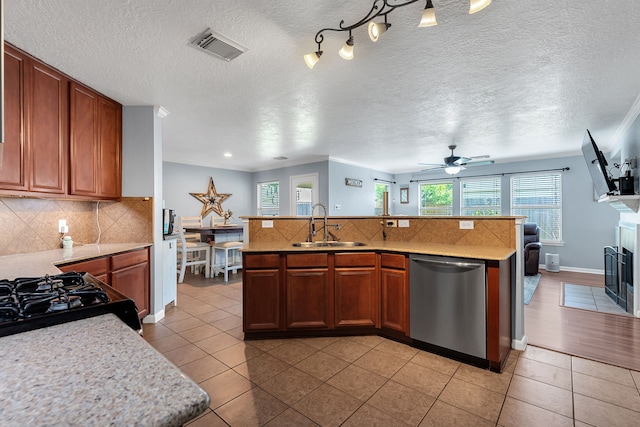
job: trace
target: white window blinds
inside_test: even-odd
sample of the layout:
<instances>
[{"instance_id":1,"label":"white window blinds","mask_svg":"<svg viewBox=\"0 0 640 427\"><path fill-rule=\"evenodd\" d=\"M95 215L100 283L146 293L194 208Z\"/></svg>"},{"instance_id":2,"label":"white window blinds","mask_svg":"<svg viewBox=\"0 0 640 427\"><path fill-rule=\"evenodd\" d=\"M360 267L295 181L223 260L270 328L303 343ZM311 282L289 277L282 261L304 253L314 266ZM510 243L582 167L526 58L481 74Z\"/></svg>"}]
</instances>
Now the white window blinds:
<instances>
[{"instance_id":1,"label":"white window blinds","mask_svg":"<svg viewBox=\"0 0 640 427\"><path fill-rule=\"evenodd\" d=\"M465 180L461 180L460 184L461 190L461 215L466 216L485 216L500 215L501 211L501 179L497 176L496 178Z\"/></svg>"},{"instance_id":2,"label":"white window blinds","mask_svg":"<svg viewBox=\"0 0 640 427\"><path fill-rule=\"evenodd\" d=\"M540 228L540 238L544 241L562 241L562 177L560 173L552 174L543 174L511 177L511 214L527 216L526 222L537 223Z\"/></svg>"},{"instance_id":3,"label":"white window blinds","mask_svg":"<svg viewBox=\"0 0 640 427\"><path fill-rule=\"evenodd\" d=\"M257 203L258 207L258 215L263 216L279 216L279 184L278 180L273 182L259 183L257 190L258 199Z\"/></svg>"}]
</instances>

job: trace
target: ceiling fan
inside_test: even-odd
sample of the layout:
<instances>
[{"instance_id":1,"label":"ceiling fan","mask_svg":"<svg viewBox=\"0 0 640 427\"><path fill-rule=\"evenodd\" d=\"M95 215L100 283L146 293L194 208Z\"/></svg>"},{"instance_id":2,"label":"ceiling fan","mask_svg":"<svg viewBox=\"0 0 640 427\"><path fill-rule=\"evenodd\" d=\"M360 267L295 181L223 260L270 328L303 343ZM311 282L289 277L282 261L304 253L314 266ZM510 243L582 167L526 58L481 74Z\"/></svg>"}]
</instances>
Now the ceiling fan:
<instances>
[{"instance_id":1,"label":"ceiling fan","mask_svg":"<svg viewBox=\"0 0 640 427\"><path fill-rule=\"evenodd\" d=\"M476 161L479 159L486 159L490 157L489 155L484 155L468 157L463 157L454 155L454 150L457 145L449 145L448 147L451 151L451 155L443 159L444 163L442 164L436 164L418 163L422 165L434 166L433 168L425 169L425 171L435 169L444 168L445 172L451 175L454 175L463 170L468 166L473 166L494 164L494 160L482 160Z\"/></svg>"}]
</instances>

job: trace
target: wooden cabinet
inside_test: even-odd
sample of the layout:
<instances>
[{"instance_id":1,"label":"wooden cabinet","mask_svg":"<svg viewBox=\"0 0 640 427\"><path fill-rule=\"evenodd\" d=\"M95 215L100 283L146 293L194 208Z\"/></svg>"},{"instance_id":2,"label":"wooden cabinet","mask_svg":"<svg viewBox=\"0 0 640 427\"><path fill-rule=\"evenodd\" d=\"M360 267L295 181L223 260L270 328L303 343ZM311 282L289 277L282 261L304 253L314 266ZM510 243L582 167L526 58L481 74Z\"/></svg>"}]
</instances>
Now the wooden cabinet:
<instances>
[{"instance_id":1,"label":"wooden cabinet","mask_svg":"<svg viewBox=\"0 0 640 427\"><path fill-rule=\"evenodd\" d=\"M138 311L139 319L145 317L150 311L150 282L149 249L145 248L103 257L57 266L63 272L70 271L87 272L108 284L135 302Z\"/></svg>"},{"instance_id":2,"label":"wooden cabinet","mask_svg":"<svg viewBox=\"0 0 640 427\"><path fill-rule=\"evenodd\" d=\"M102 96L96 92L75 82L70 83L70 194L95 198L119 198L121 194L121 119L122 109L120 105Z\"/></svg>"},{"instance_id":3,"label":"wooden cabinet","mask_svg":"<svg viewBox=\"0 0 640 427\"><path fill-rule=\"evenodd\" d=\"M333 302L332 282L329 275L329 257L327 253L303 253L299 254L286 254L286 310L287 316L286 329L314 328L327 329L333 328Z\"/></svg>"},{"instance_id":4,"label":"wooden cabinet","mask_svg":"<svg viewBox=\"0 0 640 427\"><path fill-rule=\"evenodd\" d=\"M139 317L142 318L149 313L149 291L150 287L149 268L149 252L147 248L119 254L111 256L111 286L118 290L135 302L139 312Z\"/></svg>"},{"instance_id":5,"label":"wooden cabinet","mask_svg":"<svg viewBox=\"0 0 640 427\"><path fill-rule=\"evenodd\" d=\"M0 171L0 189L62 195L66 194L68 123L68 78L62 74L11 46L5 45L6 88L5 103L5 115L7 121L5 155L2 171Z\"/></svg>"},{"instance_id":6,"label":"wooden cabinet","mask_svg":"<svg viewBox=\"0 0 640 427\"><path fill-rule=\"evenodd\" d=\"M278 330L282 328L282 312L283 308L281 303L284 299L282 292L282 286L279 254L250 254L243 256L243 325L244 331L261 331Z\"/></svg>"},{"instance_id":7,"label":"wooden cabinet","mask_svg":"<svg viewBox=\"0 0 640 427\"><path fill-rule=\"evenodd\" d=\"M379 291L377 269L377 256L373 251L364 253L336 253L334 262L335 310L335 327L379 327Z\"/></svg>"},{"instance_id":8,"label":"wooden cabinet","mask_svg":"<svg viewBox=\"0 0 640 427\"><path fill-rule=\"evenodd\" d=\"M4 194L58 198L67 197L89 199L118 199L121 195L121 164L122 106L115 102L79 84L46 64L10 45L5 43L5 138L3 166L0 172L0 191Z\"/></svg>"},{"instance_id":9,"label":"wooden cabinet","mask_svg":"<svg viewBox=\"0 0 640 427\"><path fill-rule=\"evenodd\" d=\"M409 333L409 292L408 269L408 257L401 254L382 253L380 256L381 308L382 313L381 318L382 328L400 332L408 337Z\"/></svg>"}]
</instances>

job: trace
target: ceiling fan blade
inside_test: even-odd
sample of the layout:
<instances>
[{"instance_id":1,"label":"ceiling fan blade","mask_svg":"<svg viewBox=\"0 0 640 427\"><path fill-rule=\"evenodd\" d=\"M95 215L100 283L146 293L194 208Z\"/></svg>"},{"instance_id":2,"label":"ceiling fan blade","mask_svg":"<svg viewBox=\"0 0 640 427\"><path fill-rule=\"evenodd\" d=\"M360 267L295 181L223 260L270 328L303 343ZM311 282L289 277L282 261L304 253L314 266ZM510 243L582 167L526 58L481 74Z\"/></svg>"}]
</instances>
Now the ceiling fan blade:
<instances>
[{"instance_id":1,"label":"ceiling fan blade","mask_svg":"<svg viewBox=\"0 0 640 427\"><path fill-rule=\"evenodd\" d=\"M423 163L421 163L419 161L418 165L430 166L443 167L446 165L440 164Z\"/></svg>"},{"instance_id":2,"label":"ceiling fan blade","mask_svg":"<svg viewBox=\"0 0 640 427\"><path fill-rule=\"evenodd\" d=\"M477 156L472 156L468 158L470 159L483 159L488 158L491 156L489 155L481 155Z\"/></svg>"},{"instance_id":3,"label":"ceiling fan blade","mask_svg":"<svg viewBox=\"0 0 640 427\"><path fill-rule=\"evenodd\" d=\"M477 166L494 164L496 162L492 160L483 160L481 161L472 161L465 163L460 164L460 166Z\"/></svg>"}]
</instances>

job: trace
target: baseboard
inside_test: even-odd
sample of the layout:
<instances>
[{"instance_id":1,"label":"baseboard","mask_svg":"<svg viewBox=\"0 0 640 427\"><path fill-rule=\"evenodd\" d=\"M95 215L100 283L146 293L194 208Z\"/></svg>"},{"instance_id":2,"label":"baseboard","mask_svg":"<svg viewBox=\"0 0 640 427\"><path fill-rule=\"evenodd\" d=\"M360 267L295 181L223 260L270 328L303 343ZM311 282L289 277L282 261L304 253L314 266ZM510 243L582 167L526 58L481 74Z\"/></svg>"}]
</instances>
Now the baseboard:
<instances>
[{"instance_id":1,"label":"baseboard","mask_svg":"<svg viewBox=\"0 0 640 427\"><path fill-rule=\"evenodd\" d=\"M520 340L513 339L512 342L512 349L523 351L526 349L527 343L527 338L525 334Z\"/></svg>"},{"instance_id":2,"label":"baseboard","mask_svg":"<svg viewBox=\"0 0 640 427\"><path fill-rule=\"evenodd\" d=\"M560 271L573 272L584 273L593 274L604 275L604 270L600 269L592 269L576 267L560 266L559 269ZM545 267L545 265L541 265L539 269L547 271ZM557 271L553 271L555 272L549 272L552 273L557 273Z\"/></svg>"},{"instance_id":3,"label":"baseboard","mask_svg":"<svg viewBox=\"0 0 640 427\"><path fill-rule=\"evenodd\" d=\"M165 317L165 313L164 308L157 313L148 315L143 318L142 323L156 323Z\"/></svg>"}]
</instances>

